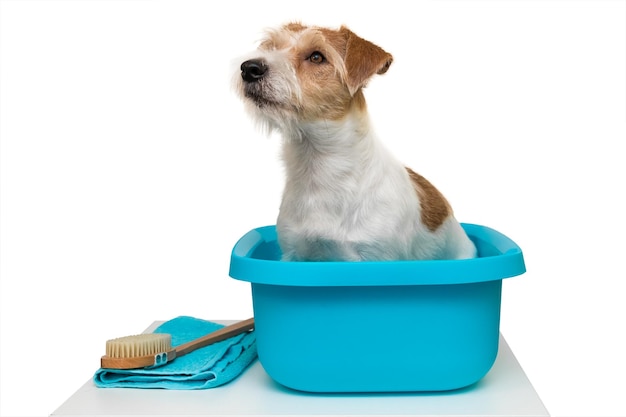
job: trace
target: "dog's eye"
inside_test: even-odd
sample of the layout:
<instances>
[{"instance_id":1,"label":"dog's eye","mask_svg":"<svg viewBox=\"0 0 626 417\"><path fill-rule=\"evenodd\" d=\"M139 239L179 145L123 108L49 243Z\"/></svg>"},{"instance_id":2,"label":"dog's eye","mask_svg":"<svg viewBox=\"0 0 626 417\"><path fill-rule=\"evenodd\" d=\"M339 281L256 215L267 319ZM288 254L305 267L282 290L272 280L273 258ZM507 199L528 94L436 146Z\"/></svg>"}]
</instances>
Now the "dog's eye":
<instances>
[{"instance_id":1,"label":"dog's eye","mask_svg":"<svg viewBox=\"0 0 626 417\"><path fill-rule=\"evenodd\" d=\"M313 63L316 64L320 64L324 62L326 60L324 56L319 51L315 51L309 56L308 60Z\"/></svg>"}]
</instances>

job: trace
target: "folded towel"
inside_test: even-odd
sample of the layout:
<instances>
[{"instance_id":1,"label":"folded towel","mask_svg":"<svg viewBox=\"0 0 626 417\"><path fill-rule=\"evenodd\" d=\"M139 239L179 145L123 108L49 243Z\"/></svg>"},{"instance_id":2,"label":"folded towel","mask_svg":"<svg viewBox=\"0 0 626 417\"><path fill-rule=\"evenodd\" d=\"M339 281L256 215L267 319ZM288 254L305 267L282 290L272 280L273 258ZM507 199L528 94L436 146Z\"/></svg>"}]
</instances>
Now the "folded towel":
<instances>
[{"instance_id":1,"label":"folded towel","mask_svg":"<svg viewBox=\"0 0 626 417\"><path fill-rule=\"evenodd\" d=\"M159 367L127 370L109 369L99 369L94 376L95 385L99 387L156 388L184 390L213 388L231 381L244 371L247 367L257 356L255 331L241 334L220 342L198 349ZM224 327L223 325L190 317L182 316L166 322L159 326L154 332L171 334L174 347L188 342Z\"/></svg>"}]
</instances>

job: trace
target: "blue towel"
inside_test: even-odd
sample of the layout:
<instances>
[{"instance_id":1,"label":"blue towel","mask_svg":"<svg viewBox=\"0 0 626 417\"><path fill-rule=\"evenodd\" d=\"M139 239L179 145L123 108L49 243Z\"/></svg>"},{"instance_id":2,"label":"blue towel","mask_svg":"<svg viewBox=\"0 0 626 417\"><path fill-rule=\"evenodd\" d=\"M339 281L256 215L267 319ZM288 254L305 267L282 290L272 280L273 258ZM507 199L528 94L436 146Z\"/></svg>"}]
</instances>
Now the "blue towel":
<instances>
[{"instance_id":1,"label":"blue towel","mask_svg":"<svg viewBox=\"0 0 626 417\"><path fill-rule=\"evenodd\" d=\"M238 335L223 341L198 349L159 367L127 370L109 369L99 369L94 376L95 385L99 387L154 388L184 390L213 388L229 382L242 373L257 356L255 331ZM171 334L173 347L185 343L224 327L223 325L190 317L182 316L163 323L154 332Z\"/></svg>"}]
</instances>

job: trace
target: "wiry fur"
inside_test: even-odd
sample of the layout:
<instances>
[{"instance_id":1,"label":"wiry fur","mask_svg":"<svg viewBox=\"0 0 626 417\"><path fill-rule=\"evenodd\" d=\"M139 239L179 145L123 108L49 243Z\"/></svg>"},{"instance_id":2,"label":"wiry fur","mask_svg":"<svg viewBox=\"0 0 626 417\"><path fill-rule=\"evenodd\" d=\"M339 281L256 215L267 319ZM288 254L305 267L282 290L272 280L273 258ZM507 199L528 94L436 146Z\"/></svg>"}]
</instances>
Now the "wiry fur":
<instances>
[{"instance_id":1,"label":"wiry fur","mask_svg":"<svg viewBox=\"0 0 626 417\"><path fill-rule=\"evenodd\" d=\"M476 255L475 247L454 217L447 201L426 179L406 168L391 155L378 140L371 128L362 89L372 75L385 73L392 61L392 56L375 45L358 37L345 27L334 30L292 23L269 32L251 61L246 60L234 82L251 115L270 130L278 130L283 136L283 158L286 170L286 182L277 223L279 242L285 260L318 261L341 260L348 261L371 260L449 259L471 258ZM251 62L262 70L243 68ZM259 77L249 75L253 70L263 72ZM316 52L323 54L324 61L318 62Z\"/></svg>"}]
</instances>

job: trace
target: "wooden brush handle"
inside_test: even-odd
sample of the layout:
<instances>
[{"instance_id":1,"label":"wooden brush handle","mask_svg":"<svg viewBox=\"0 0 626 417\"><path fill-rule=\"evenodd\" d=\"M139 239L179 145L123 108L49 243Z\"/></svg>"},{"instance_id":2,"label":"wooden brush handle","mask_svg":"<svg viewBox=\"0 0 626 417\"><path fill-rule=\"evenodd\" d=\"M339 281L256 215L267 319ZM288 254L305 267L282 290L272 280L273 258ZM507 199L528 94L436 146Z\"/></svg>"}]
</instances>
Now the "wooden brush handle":
<instances>
[{"instance_id":1,"label":"wooden brush handle","mask_svg":"<svg viewBox=\"0 0 626 417\"><path fill-rule=\"evenodd\" d=\"M254 329L254 319L252 318L229 325L207 335L178 346L175 349L177 358L195 350L229 338L250 330Z\"/></svg>"}]
</instances>

